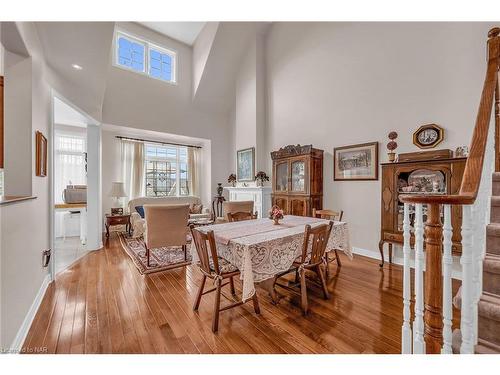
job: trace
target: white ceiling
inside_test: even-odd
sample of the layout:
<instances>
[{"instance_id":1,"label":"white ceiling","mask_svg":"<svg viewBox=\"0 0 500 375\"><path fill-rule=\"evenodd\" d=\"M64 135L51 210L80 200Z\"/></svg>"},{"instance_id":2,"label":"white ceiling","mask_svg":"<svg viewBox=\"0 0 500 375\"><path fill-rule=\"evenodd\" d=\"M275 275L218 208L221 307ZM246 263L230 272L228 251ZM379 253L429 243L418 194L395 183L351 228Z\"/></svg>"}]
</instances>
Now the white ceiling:
<instances>
[{"instance_id":1,"label":"white ceiling","mask_svg":"<svg viewBox=\"0 0 500 375\"><path fill-rule=\"evenodd\" d=\"M193 45L198 35L204 26L206 22L140 22L138 23L166 36L180 41L189 45Z\"/></svg>"}]
</instances>

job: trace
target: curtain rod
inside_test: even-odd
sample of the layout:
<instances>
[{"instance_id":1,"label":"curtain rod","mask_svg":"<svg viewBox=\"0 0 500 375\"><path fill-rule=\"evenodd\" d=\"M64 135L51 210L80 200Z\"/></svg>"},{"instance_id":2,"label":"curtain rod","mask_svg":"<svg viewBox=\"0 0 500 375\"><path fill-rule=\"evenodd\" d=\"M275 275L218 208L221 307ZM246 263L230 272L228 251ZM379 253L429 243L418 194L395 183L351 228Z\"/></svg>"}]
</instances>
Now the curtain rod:
<instances>
[{"instance_id":1,"label":"curtain rod","mask_svg":"<svg viewBox=\"0 0 500 375\"><path fill-rule=\"evenodd\" d=\"M136 141L143 142L158 144L165 145L179 146L195 148L201 149L202 148L201 146L193 145L182 144L167 142L155 141L129 137L120 136L116 136L116 138L120 139Z\"/></svg>"}]
</instances>

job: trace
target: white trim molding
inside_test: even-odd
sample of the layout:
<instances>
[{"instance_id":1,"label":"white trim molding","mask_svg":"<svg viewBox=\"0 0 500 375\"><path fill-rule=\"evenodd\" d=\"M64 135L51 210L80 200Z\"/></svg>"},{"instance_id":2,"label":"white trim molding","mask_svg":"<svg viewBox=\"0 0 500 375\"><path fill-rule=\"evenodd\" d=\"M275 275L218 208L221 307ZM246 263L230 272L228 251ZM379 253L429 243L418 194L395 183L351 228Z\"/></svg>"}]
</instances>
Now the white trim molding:
<instances>
[{"instance_id":1,"label":"white trim molding","mask_svg":"<svg viewBox=\"0 0 500 375\"><path fill-rule=\"evenodd\" d=\"M46 291L49 285L52 280L50 274L47 274L44 279L40 288L31 306L26 315L22 324L18 331L16 336L13 341L9 349L10 349L11 353L19 353L21 350L35 316L40 306Z\"/></svg>"}]
</instances>

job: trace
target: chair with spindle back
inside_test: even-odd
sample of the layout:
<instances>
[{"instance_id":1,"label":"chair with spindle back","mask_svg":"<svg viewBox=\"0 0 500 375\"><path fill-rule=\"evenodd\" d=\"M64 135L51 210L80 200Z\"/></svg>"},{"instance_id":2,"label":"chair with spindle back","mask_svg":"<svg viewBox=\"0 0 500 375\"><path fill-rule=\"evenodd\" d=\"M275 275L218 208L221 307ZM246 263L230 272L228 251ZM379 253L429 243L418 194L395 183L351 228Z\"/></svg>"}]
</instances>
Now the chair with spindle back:
<instances>
[{"instance_id":1,"label":"chair with spindle back","mask_svg":"<svg viewBox=\"0 0 500 375\"><path fill-rule=\"evenodd\" d=\"M295 284L300 284L301 307L305 316L308 311L307 289L306 282L306 271L310 270L316 273L320 281L325 300L330 298L329 294L321 265L323 262L326 248L333 225L332 221L328 224L322 224L313 228L309 225L305 226L304 242L302 248L302 253L293 263L290 269L275 276L275 281L274 285L276 285L291 291L297 293L296 289L287 285L281 284L276 281L281 277L292 272L296 272ZM298 277L301 283L296 282ZM310 246L311 252L307 252Z\"/></svg>"},{"instance_id":2,"label":"chair with spindle back","mask_svg":"<svg viewBox=\"0 0 500 375\"><path fill-rule=\"evenodd\" d=\"M338 221L342 221L343 211L335 211L326 209L324 210L317 210L313 208L312 212L312 216L318 218L331 220ZM336 260L338 266L341 267L341 262L337 252L337 249L333 249L335 255L334 259L329 257L329 252L325 253L325 259L326 263L325 267L326 273L326 278L329 279L329 264Z\"/></svg>"},{"instance_id":3,"label":"chair with spindle back","mask_svg":"<svg viewBox=\"0 0 500 375\"><path fill-rule=\"evenodd\" d=\"M213 230L206 233L196 229L192 224L190 228L195 245L199 260L199 267L203 275L193 308L197 312L202 296L215 291L216 293L213 312L212 329L214 333L218 331L219 317L219 312L244 304L241 300L220 308L220 299L223 287L229 284L232 296L236 295L233 278L241 273L238 268L223 258L217 255L217 250ZM256 314L260 314L260 310L256 291L252 298L254 309ZM204 291L205 283L207 278L214 280L215 287L208 290ZM229 278L229 282L223 282Z\"/></svg>"},{"instance_id":4,"label":"chair with spindle back","mask_svg":"<svg viewBox=\"0 0 500 375\"><path fill-rule=\"evenodd\" d=\"M242 221L247 220L252 220L257 219L257 213L247 212L231 212L227 213L227 220L230 222Z\"/></svg>"}]
</instances>

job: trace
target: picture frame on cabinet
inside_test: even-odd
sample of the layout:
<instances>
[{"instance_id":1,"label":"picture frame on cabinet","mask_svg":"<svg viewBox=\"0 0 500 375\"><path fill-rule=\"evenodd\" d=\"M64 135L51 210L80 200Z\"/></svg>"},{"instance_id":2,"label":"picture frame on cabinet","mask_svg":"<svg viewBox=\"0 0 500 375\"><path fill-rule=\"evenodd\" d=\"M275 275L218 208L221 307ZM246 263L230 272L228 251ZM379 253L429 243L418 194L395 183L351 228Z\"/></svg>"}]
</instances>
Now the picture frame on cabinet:
<instances>
[{"instance_id":1,"label":"picture frame on cabinet","mask_svg":"<svg viewBox=\"0 0 500 375\"><path fill-rule=\"evenodd\" d=\"M333 153L334 161L334 181L357 181L378 180L379 159L378 156L378 142L368 142L370 143L365 143L339 147L335 148Z\"/></svg>"}]
</instances>

